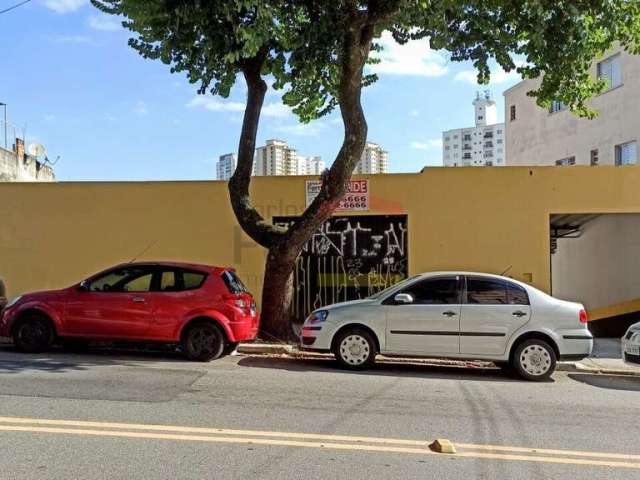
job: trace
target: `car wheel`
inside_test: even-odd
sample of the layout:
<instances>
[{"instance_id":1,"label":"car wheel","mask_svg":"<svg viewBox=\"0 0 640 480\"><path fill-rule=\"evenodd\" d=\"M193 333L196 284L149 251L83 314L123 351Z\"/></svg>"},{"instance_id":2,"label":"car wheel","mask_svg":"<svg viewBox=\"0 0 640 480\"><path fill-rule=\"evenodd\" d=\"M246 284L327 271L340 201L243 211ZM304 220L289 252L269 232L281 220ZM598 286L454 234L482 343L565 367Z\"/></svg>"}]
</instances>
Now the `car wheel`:
<instances>
[{"instance_id":1,"label":"car wheel","mask_svg":"<svg viewBox=\"0 0 640 480\"><path fill-rule=\"evenodd\" d=\"M221 356L224 348L224 335L219 327L209 322L201 322L189 327L182 340L182 348L183 352L190 360L203 361L203 362L213 360Z\"/></svg>"},{"instance_id":2,"label":"car wheel","mask_svg":"<svg viewBox=\"0 0 640 480\"><path fill-rule=\"evenodd\" d=\"M513 359L513 366L519 376L527 380L534 381L542 381L548 379L555 370L556 366L556 355L554 350L546 341L535 339L531 339L525 341L519 345L514 352Z\"/></svg>"},{"instance_id":3,"label":"car wheel","mask_svg":"<svg viewBox=\"0 0 640 480\"><path fill-rule=\"evenodd\" d=\"M19 351L27 353L39 353L48 350L51 346L55 337L55 333L48 318L41 314L33 313L26 315L20 319L13 332L13 339L15 347Z\"/></svg>"},{"instance_id":4,"label":"car wheel","mask_svg":"<svg viewBox=\"0 0 640 480\"><path fill-rule=\"evenodd\" d=\"M372 365L374 361L376 353L376 344L370 333L361 329L350 329L340 334L336 340L334 345L333 352L336 358L342 366L351 369L363 369Z\"/></svg>"},{"instance_id":5,"label":"car wheel","mask_svg":"<svg viewBox=\"0 0 640 480\"><path fill-rule=\"evenodd\" d=\"M229 355L233 353L237 348L239 344L238 342L227 342L224 347L223 351L223 355Z\"/></svg>"}]
</instances>

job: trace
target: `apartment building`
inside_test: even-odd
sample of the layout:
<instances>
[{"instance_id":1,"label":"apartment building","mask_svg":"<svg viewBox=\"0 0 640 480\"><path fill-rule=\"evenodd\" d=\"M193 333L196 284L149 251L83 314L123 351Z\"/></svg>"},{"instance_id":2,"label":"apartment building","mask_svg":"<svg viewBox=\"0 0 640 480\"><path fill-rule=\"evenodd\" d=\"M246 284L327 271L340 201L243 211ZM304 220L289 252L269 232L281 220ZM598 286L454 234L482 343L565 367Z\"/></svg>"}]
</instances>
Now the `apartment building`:
<instances>
[{"instance_id":1,"label":"apartment building","mask_svg":"<svg viewBox=\"0 0 640 480\"><path fill-rule=\"evenodd\" d=\"M593 77L606 81L608 85L606 91L590 100L590 105L600 114L593 120L578 117L560 102L554 102L548 110L536 105L535 100L527 95L528 91L536 89L541 79L525 80L504 92L505 101L506 145L507 161L509 165L556 165L560 166L581 165L634 165L638 163L638 143L640 135L640 56L632 55L617 47L594 61L590 69Z\"/></svg>"},{"instance_id":2,"label":"apartment building","mask_svg":"<svg viewBox=\"0 0 640 480\"><path fill-rule=\"evenodd\" d=\"M389 168L389 157L388 152L383 149L378 143L367 142L360 161L355 168L354 173L359 174L370 174L387 173Z\"/></svg>"},{"instance_id":3,"label":"apartment building","mask_svg":"<svg viewBox=\"0 0 640 480\"><path fill-rule=\"evenodd\" d=\"M482 93L478 92L472 103L474 107L475 126L471 127L454 129L443 132L443 165L447 167L474 166L505 166L505 132L503 123L497 123L497 112L496 103L488 90Z\"/></svg>"},{"instance_id":4,"label":"apartment building","mask_svg":"<svg viewBox=\"0 0 640 480\"><path fill-rule=\"evenodd\" d=\"M216 166L217 180L229 180L233 174L235 170L237 163L237 157L235 153L229 153L220 156Z\"/></svg>"},{"instance_id":5,"label":"apartment building","mask_svg":"<svg viewBox=\"0 0 640 480\"><path fill-rule=\"evenodd\" d=\"M260 176L287 175L319 175L325 168L325 163L319 156L305 157L297 154L297 150L289 146L286 141L275 139L271 139L266 141L265 145L256 149L253 171L253 175Z\"/></svg>"}]
</instances>

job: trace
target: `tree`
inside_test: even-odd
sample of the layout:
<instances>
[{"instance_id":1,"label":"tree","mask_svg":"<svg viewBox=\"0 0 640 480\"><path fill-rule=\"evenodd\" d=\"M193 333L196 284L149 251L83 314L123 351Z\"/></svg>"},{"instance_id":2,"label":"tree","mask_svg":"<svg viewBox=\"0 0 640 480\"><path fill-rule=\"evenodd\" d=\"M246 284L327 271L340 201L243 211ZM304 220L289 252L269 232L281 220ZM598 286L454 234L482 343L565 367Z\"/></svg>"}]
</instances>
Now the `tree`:
<instances>
[{"instance_id":1,"label":"tree","mask_svg":"<svg viewBox=\"0 0 640 480\"><path fill-rule=\"evenodd\" d=\"M587 100L604 88L603 82L592 79L588 70L594 57L602 54L617 41L634 54L640 53L640 2L628 0L303 0L274 1L252 0L91 0L101 11L124 17L123 25L137 35L128 44L146 58L157 59L171 66L171 72L186 72L189 82L199 84L198 92L226 96L240 74L247 84L247 100L239 142L237 169L228 183L231 205L241 227L254 241L268 250L262 294L262 334L285 339L289 334L289 309L292 292L292 275L298 255L310 236L329 218L345 194L350 177L363 152L367 136L367 125L361 102L362 88L377 80L375 75L365 73L366 64L376 62L371 52L381 49L374 41L387 29L401 45L412 39L428 38L432 47L448 51L452 61L471 60L477 69L479 83L488 83L492 58L507 72L516 69L525 79L543 75L540 86L530 93L540 106L548 107L553 100L560 100L580 116L594 117ZM275 89L284 90L283 101L305 123L339 108L344 126L343 143L331 167L323 173L320 194L287 230L270 224L252 205L249 190L259 118L267 89L266 76L273 76Z\"/></svg>"}]
</instances>

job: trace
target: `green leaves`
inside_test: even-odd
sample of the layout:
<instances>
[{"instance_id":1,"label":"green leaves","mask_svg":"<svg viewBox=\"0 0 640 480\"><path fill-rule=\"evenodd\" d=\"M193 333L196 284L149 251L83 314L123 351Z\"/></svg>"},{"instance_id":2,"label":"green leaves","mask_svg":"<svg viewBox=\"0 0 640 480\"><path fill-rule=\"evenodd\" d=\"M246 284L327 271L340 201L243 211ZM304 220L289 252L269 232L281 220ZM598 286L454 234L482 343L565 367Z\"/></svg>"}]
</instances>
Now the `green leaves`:
<instances>
[{"instance_id":1,"label":"green leaves","mask_svg":"<svg viewBox=\"0 0 640 480\"><path fill-rule=\"evenodd\" d=\"M589 70L592 60L619 42L631 53L640 54L640 2L635 0L364 0L357 2L309 0L269 1L245 0L91 0L94 5L106 13L123 16L125 26L135 35L128 43L145 58L159 60L170 66L172 72L186 72L189 81L199 86L199 91L227 96L245 61L266 50L268 54L261 73L275 78L274 88L285 91L283 99L305 123L334 110L339 101L339 85L344 73L341 63L345 35L354 28L373 28L377 37L387 28L399 44L414 39L429 37L432 48L448 50L452 61L472 61L477 70L479 83L490 82L490 63L493 59L506 71L516 70L527 79L544 74L539 87L531 94L541 106L547 107L553 99L562 101L579 115L590 117L595 114L588 106L588 99L602 91L603 85L595 80ZM361 84L365 87L376 81L376 75L365 75ZM369 56L368 65L380 61ZM371 50L378 51L381 47L374 43Z\"/></svg>"}]
</instances>

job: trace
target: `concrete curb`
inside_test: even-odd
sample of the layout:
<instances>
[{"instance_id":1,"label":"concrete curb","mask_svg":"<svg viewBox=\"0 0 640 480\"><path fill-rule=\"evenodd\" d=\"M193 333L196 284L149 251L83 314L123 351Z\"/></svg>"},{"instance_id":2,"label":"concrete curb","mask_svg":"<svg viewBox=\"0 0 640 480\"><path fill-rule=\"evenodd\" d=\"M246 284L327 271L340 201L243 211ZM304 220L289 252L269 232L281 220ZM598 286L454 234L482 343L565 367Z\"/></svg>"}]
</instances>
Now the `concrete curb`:
<instances>
[{"instance_id":1,"label":"concrete curb","mask_svg":"<svg viewBox=\"0 0 640 480\"><path fill-rule=\"evenodd\" d=\"M285 355L294 358L323 358L328 359L333 358L333 354L327 354L301 351L295 345L287 344L271 344L250 343L246 344L240 344L237 349L237 353L248 355ZM405 364L420 364L436 366L448 366L462 368L495 368L491 362L477 361L464 361L424 358L408 358L382 357L382 361L386 363ZM610 375L640 376L640 368L636 371L623 369L615 369L587 366L578 361L557 362L557 371L589 373L595 374Z\"/></svg>"}]
</instances>

